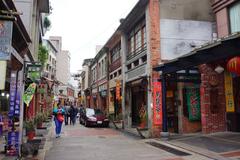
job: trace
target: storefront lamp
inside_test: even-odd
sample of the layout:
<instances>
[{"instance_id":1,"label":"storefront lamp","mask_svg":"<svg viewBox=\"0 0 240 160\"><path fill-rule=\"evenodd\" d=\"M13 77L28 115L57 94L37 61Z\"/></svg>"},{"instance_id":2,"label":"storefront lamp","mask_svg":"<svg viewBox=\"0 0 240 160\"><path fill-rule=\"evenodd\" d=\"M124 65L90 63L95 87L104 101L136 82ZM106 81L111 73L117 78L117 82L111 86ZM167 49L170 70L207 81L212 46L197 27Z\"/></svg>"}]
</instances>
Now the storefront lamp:
<instances>
[{"instance_id":1,"label":"storefront lamp","mask_svg":"<svg viewBox=\"0 0 240 160\"><path fill-rule=\"evenodd\" d=\"M6 94L7 100L9 98L9 94Z\"/></svg>"},{"instance_id":2,"label":"storefront lamp","mask_svg":"<svg viewBox=\"0 0 240 160\"><path fill-rule=\"evenodd\" d=\"M4 91L2 94L1 92L1 96L4 97L5 95Z\"/></svg>"},{"instance_id":3,"label":"storefront lamp","mask_svg":"<svg viewBox=\"0 0 240 160\"><path fill-rule=\"evenodd\" d=\"M224 68L220 66L217 66L215 69L215 71L219 74L221 74L224 70Z\"/></svg>"}]
</instances>

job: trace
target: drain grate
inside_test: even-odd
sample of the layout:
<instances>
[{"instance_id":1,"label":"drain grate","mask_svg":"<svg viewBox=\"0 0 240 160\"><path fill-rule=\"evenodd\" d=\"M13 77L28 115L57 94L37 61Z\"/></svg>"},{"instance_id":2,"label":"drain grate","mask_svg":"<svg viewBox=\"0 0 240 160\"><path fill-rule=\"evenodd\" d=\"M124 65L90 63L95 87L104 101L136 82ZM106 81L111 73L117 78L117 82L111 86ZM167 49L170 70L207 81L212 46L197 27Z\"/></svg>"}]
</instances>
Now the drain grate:
<instances>
[{"instance_id":1,"label":"drain grate","mask_svg":"<svg viewBox=\"0 0 240 160\"><path fill-rule=\"evenodd\" d=\"M163 145L159 143L155 142L145 142L148 144L163 150L176 155L179 156L186 156L191 155L191 154L178 150L174 148L168 147L170 146Z\"/></svg>"}]
</instances>

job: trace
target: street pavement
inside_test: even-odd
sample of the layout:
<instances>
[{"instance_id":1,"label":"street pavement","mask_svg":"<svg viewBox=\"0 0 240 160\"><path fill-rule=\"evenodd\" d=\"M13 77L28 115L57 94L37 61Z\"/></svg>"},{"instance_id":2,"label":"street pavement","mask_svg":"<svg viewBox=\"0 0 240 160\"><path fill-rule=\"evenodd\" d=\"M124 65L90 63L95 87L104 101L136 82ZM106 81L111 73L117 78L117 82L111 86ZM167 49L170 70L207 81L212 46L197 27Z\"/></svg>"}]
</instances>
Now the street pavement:
<instances>
[{"instance_id":1,"label":"street pavement","mask_svg":"<svg viewBox=\"0 0 240 160\"><path fill-rule=\"evenodd\" d=\"M45 160L91 160L95 159L102 160L205 160L212 159L205 156L192 152L171 146L168 144L171 147L176 149L191 154L187 156L180 156L170 153L169 150L163 150L148 144L146 142L159 142L156 140L151 140L147 139L143 140L133 136L131 136L110 128L87 128L78 124L74 126L63 126L62 134L60 138L55 138L53 134L51 138L52 143L52 147L46 152Z\"/></svg>"}]
</instances>

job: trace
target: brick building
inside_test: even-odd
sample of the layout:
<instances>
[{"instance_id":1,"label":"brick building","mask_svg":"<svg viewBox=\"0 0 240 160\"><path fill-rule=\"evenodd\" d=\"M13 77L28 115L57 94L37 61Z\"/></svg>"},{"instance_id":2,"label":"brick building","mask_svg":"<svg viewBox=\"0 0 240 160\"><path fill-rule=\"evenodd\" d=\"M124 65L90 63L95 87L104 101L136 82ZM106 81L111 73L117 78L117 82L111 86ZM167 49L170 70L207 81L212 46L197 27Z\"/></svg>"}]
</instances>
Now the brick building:
<instances>
[{"instance_id":1,"label":"brick building","mask_svg":"<svg viewBox=\"0 0 240 160\"><path fill-rule=\"evenodd\" d=\"M90 66L91 72L90 76L91 78L91 84L90 82L91 87L90 106L94 108L98 108L104 110L102 111L107 112L108 100L108 91L107 93L108 87L108 68L107 70L108 62L108 57L107 51L105 47L103 47L97 54L94 58Z\"/></svg>"},{"instance_id":2,"label":"brick building","mask_svg":"<svg viewBox=\"0 0 240 160\"><path fill-rule=\"evenodd\" d=\"M116 31L111 37L108 41L105 46L106 47L108 48L108 52L109 70L108 79L109 77L108 90L108 113L114 115L114 118L119 120L122 119L122 107L121 103L122 75L122 70L121 51L121 35L119 31Z\"/></svg>"},{"instance_id":3,"label":"brick building","mask_svg":"<svg viewBox=\"0 0 240 160\"><path fill-rule=\"evenodd\" d=\"M190 52L193 48L211 40L214 32L214 20L210 1L206 0L200 2L196 0L183 1L185 0L175 1L140 0L125 19L122 22L119 28L122 34L122 41L123 79L123 98L123 108L125 120L125 127L130 128L140 127L148 129L150 136L159 136L162 129L162 124L159 111L157 112L159 106L155 103L157 94L155 91L158 86L159 73L152 70L159 64L162 64L168 61L186 54ZM179 84L168 81L168 96L166 100L167 106L167 122L169 131L179 133L189 133L201 131L201 123L200 119L191 122L188 117L183 114L184 107L181 105L184 97L179 97L185 88L193 86L193 83L183 83ZM199 94L200 84L194 86ZM193 5L198 7L194 8ZM141 123L145 121L145 124Z\"/></svg>"},{"instance_id":4,"label":"brick building","mask_svg":"<svg viewBox=\"0 0 240 160\"><path fill-rule=\"evenodd\" d=\"M240 40L238 32L240 29L239 25L240 21L237 15L239 15L240 11L239 7L240 5L239 1L213 1L212 8L214 13L216 14L217 30L218 40L210 42L190 52L187 56L183 56L161 65L160 64L156 69L162 72L162 76L161 74L163 93L162 91L163 112L167 113L166 104L167 95L166 91L168 87L166 82L164 80L170 79L172 75L177 75L180 71L187 70L197 69L201 77L199 82L200 84L200 100L201 98L200 109L201 129L202 133L210 133L228 131L239 131L239 100L239 67L237 67L239 64L239 47L237 44ZM168 131L166 120L168 118L167 114L163 115L163 130L164 132ZM197 83L197 79L193 79L193 75L188 73L192 77L188 77L187 81L192 80ZM188 108L188 114L193 111L193 107ZM186 97L186 93L183 93L183 97ZM185 80L186 81L187 75L185 75ZM194 125L190 128L193 129Z\"/></svg>"}]
</instances>

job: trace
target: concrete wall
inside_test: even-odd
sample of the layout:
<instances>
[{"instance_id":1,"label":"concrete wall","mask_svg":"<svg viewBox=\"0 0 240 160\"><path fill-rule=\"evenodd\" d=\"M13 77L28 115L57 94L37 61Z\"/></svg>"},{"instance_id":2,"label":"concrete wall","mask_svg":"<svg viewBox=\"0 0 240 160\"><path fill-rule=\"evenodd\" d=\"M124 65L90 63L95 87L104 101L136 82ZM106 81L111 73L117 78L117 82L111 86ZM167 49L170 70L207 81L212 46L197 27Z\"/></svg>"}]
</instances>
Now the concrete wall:
<instances>
[{"instance_id":1,"label":"concrete wall","mask_svg":"<svg viewBox=\"0 0 240 160\"><path fill-rule=\"evenodd\" d=\"M181 20L165 19L161 19L160 24L161 52L161 56L162 60L168 60L173 59L188 53L194 49L194 47L199 46L207 42L212 40L213 29L213 25L211 22L203 21Z\"/></svg>"},{"instance_id":2,"label":"concrete wall","mask_svg":"<svg viewBox=\"0 0 240 160\"><path fill-rule=\"evenodd\" d=\"M23 15L21 15L21 17L26 28L29 34L32 41L29 48L35 60L37 60L38 57L37 57L39 42L39 35L40 35L39 31L41 17L40 16L39 8L37 0L15 0L14 2L18 11L23 13Z\"/></svg>"},{"instance_id":3,"label":"concrete wall","mask_svg":"<svg viewBox=\"0 0 240 160\"><path fill-rule=\"evenodd\" d=\"M211 4L210 0L161 0L159 1L160 11L160 28L161 60L170 60L178 57L188 53L196 47L205 43L212 40L213 35L216 31L215 32L214 18L213 13L211 8Z\"/></svg>"},{"instance_id":4,"label":"concrete wall","mask_svg":"<svg viewBox=\"0 0 240 160\"><path fill-rule=\"evenodd\" d=\"M32 13L33 1L31 0L15 0L15 2L14 2L16 7L18 11L23 13L24 14L20 15L21 18L27 31L30 36L31 36L32 18Z\"/></svg>"},{"instance_id":5,"label":"concrete wall","mask_svg":"<svg viewBox=\"0 0 240 160\"><path fill-rule=\"evenodd\" d=\"M57 72L56 77L57 75L57 80L58 80L64 84L67 84L70 79L70 55L69 51L62 51L58 54L57 55Z\"/></svg>"},{"instance_id":6,"label":"concrete wall","mask_svg":"<svg viewBox=\"0 0 240 160\"><path fill-rule=\"evenodd\" d=\"M163 19L170 19L185 20L189 20L208 21L214 21L214 18L211 7L211 1L209 0L159 0L160 10L160 18Z\"/></svg>"}]
</instances>

